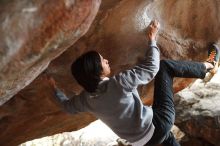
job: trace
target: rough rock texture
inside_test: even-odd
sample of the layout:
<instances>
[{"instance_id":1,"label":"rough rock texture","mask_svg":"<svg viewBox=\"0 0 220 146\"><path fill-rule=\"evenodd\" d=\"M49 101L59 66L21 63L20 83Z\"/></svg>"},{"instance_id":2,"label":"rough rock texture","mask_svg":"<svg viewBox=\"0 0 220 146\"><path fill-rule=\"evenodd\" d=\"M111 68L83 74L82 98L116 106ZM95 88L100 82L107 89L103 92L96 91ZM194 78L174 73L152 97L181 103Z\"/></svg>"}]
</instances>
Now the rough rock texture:
<instances>
[{"instance_id":1,"label":"rough rock texture","mask_svg":"<svg viewBox=\"0 0 220 146\"><path fill-rule=\"evenodd\" d=\"M18 146L28 146L32 145L41 146L51 146L55 144L61 146L123 146L118 144L117 140L119 137L108 127L102 122L99 120L95 120L97 121L93 122L84 128L81 129L77 131L60 133L52 136L49 136L38 139L33 140L23 143ZM172 131L177 138L178 141L180 141L184 135L176 126L173 126ZM158 145L156 146L160 146L162 145Z\"/></svg>"},{"instance_id":2,"label":"rough rock texture","mask_svg":"<svg viewBox=\"0 0 220 146\"><path fill-rule=\"evenodd\" d=\"M175 95L176 103L176 113L177 111L176 125L186 134L188 138L187 138L182 142L184 146L189 146L187 145L194 146L202 145L212 146L210 145L220 146L220 140L219 142L220 132L220 94L220 70L219 74L214 76L210 82L204 84L203 80L198 80L189 87L181 91Z\"/></svg>"},{"instance_id":3,"label":"rough rock texture","mask_svg":"<svg viewBox=\"0 0 220 146\"><path fill-rule=\"evenodd\" d=\"M66 132L47 137L42 138L31 141L29 141L20 145L21 146L39 145L40 146L51 146L54 144L58 145L59 146L116 146L117 144L116 139L117 141L118 137L115 133L113 133L111 129L107 127L104 123L99 120L95 120L97 121L93 122L86 127L81 129L77 131L71 132Z\"/></svg>"},{"instance_id":4,"label":"rough rock texture","mask_svg":"<svg viewBox=\"0 0 220 146\"><path fill-rule=\"evenodd\" d=\"M51 0L45 1L23 0L4 1L6 0L0 2L0 65L0 106L4 103L19 91L32 82L48 65L50 61L63 52L77 40L87 31L97 12L101 1L99 0L95 0L91 1L87 0L79 1L81 0L61 0L57 1Z\"/></svg>"},{"instance_id":5,"label":"rough rock texture","mask_svg":"<svg viewBox=\"0 0 220 146\"><path fill-rule=\"evenodd\" d=\"M0 129L5 132L0 133L0 145L16 145L24 141L38 137L57 133L66 130L74 130L71 126L71 124L64 124L67 123L71 123L75 125L79 128L84 125L87 125L93 118L89 115L83 116L83 120L80 124L77 119L81 116L76 114L75 118L69 118L64 114L59 112L58 108L48 99L49 95L53 95L49 91L47 92L42 80L40 77L33 82L32 81L47 67L50 61L62 53L85 33L88 29L96 15L101 2L100 0L62 0L56 1L52 0L46 1L36 1L26 0L18 1L14 0L12 1L0 1L0 18L1 22L0 29L0 85L0 101L1 105L0 112ZM27 87L4 105L2 105L16 93L26 86L31 83L31 87ZM54 127L50 127L50 123L54 123Z\"/></svg>"},{"instance_id":6,"label":"rough rock texture","mask_svg":"<svg viewBox=\"0 0 220 146\"><path fill-rule=\"evenodd\" d=\"M65 2L68 4L72 4L70 0L56 2L51 0L46 4L27 1L11 4L6 1L1 1L1 12L0 16L1 20L9 14L14 21L6 25L8 29L1 29L1 38L13 37L10 42L16 42L25 39L24 43L20 43L25 47L21 49L4 49L8 41L1 41L0 53L1 67L1 99L8 99L17 92L17 94L6 103L0 107L0 130L3 131L0 135L0 145L16 145L24 141L49 135L64 131L76 130L81 128L94 120L94 117L86 113L70 116L61 111L59 107L54 103L53 94L48 85L45 78L45 74L52 75L57 82L59 87L63 89L67 94L71 96L72 92L79 92L81 88L76 83L72 78L70 73L69 66L74 59L84 52L93 49L99 51L103 56L109 60L114 73L131 66L144 56L147 43L144 34L145 29L151 19L157 19L161 22L162 26L158 39L158 44L161 49L161 58L183 59L194 60L204 60L206 56L206 46L209 41L219 41L220 37L220 15L219 11L220 2L217 0L208 0L196 1L186 0L182 1L170 0L103 0L97 16L86 35L79 40L71 47L51 63L44 73L40 74L33 82L31 82L38 74L44 70L50 60L54 58L83 34L79 34L76 39L74 36L79 33L75 28L87 20L87 18L91 20L94 15L92 8L96 10L99 1L73 1L73 9L67 10L60 3ZM42 17L33 17L34 21L36 19L36 24L29 19L27 26L24 27L24 35L19 28L16 36L5 34L13 30L17 23L19 21L18 16L23 15L17 10L27 3L43 9L41 11ZM175 80L175 92L180 90L187 86L191 80L181 80ZM152 86L139 88L143 97L152 97ZM31 11L30 18L35 9L23 9L24 12ZM52 5L53 9L56 4L57 9L50 11ZM19 12L16 16L12 15L14 11ZM68 17L73 16L78 18L73 20ZM30 84L18 93L26 84ZM12 54L6 50L14 50ZM40 30L35 32L34 27ZM90 2L96 2L91 5ZM15 4L19 5L18 9ZM78 23L75 27L74 23ZM73 31L65 31L66 29ZM75 3L80 5L74 5ZM37 21L39 19L43 21Z\"/></svg>"}]
</instances>

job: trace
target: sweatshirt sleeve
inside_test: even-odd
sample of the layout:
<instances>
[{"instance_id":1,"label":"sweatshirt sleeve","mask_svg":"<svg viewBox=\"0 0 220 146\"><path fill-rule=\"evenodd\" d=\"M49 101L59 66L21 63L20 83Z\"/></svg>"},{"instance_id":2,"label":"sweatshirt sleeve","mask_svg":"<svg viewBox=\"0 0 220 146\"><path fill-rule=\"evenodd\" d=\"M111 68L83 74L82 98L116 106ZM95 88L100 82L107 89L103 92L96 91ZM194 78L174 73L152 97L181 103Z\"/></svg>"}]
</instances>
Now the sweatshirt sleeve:
<instances>
[{"instance_id":1,"label":"sweatshirt sleeve","mask_svg":"<svg viewBox=\"0 0 220 146\"><path fill-rule=\"evenodd\" d=\"M68 98L60 89L56 88L55 91L55 99L61 106L66 112L73 114L80 112L84 112L86 110L83 107L83 103L80 95L75 95L71 98Z\"/></svg>"},{"instance_id":2,"label":"sweatshirt sleeve","mask_svg":"<svg viewBox=\"0 0 220 146\"><path fill-rule=\"evenodd\" d=\"M135 88L137 88L138 85L145 84L149 83L155 76L157 73L159 69L160 57L159 49L156 44L156 41L152 41L149 45L149 50L146 54L142 62L141 62L132 68L133 69L126 70L122 72L115 76L116 79L119 83L124 89L129 91Z\"/></svg>"}]
</instances>

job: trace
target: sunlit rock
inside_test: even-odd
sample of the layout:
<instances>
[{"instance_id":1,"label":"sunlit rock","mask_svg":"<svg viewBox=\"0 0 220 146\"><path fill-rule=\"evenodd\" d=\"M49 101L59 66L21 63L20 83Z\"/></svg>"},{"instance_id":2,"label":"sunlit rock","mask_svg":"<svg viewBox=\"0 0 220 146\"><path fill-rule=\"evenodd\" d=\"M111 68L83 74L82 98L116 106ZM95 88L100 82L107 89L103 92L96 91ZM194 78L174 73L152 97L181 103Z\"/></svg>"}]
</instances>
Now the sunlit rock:
<instances>
[{"instance_id":1,"label":"sunlit rock","mask_svg":"<svg viewBox=\"0 0 220 146\"><path fill-rule=\"evenodd\" d=\"M201 140L207 143L215 145L219 145L220 129L220 92L220 69L217 74L207 83L202 80L198 80L189 87L176 94L175 98L176 100L176 110L177 114L176 123L179 127L186 135L188 138L188 140L184 142L187 146L190 143L195 143Z\"/></svg>"},{"instance_id":2,"label":"sunlit rock","mask_svg":"<svg viewBox=\"0 0 220 146\"><path fill-rule=\"evenodd\" d=\"M54 135L49 137L45 137L40 139L38 139L21 144L20 146L38 145L41 146L49 146L55 144L59 145L60 146L104 146L113 146L117 144L116 140L118 139L118 136L110 129L103 123L101 121L97 120L98 121L93 122L86 127L79 130L75 132L66 132L59 134Z\"/></svg>"}]
</instances>

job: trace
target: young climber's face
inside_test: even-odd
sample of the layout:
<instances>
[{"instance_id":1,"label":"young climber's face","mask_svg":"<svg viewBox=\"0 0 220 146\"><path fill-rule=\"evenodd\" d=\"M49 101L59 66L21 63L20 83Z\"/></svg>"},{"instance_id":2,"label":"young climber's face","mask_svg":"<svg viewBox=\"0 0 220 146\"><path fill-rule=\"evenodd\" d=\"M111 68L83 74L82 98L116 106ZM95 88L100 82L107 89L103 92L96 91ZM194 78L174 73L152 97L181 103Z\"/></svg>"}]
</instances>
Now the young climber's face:
<instances>
[{"instance_id":1,"label":"young climber's face","mask_svg":"<svg viewBox=\"0 0 220 146\"><path fill-rule=\"evenodd\" d=\"M100 54L102 68L103 70L101 76L101 78L108 77L109 76L111 72L109 64L107 59L104 59Z\"/></svg>"}]
</instances>

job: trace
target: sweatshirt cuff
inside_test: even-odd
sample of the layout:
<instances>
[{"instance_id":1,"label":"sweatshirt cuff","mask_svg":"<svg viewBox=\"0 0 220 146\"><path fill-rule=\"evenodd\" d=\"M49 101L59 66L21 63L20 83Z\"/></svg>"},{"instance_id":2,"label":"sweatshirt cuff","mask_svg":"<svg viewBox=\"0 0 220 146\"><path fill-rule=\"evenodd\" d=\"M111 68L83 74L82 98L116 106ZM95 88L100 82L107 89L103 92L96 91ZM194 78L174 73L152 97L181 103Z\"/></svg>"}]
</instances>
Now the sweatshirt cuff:
<instances>
[{"instance_id":1,"label":"sweatshirt cuff","mask_svg":"<svg viewBox=\"0 0 220 146\"><path fill-rule=\"evenodd\" d=\"M68 100L68 98L66 96L60 89L56 88L55 89L55 93L56 99L60 100L61 101Z\"/></svg>"},{"instance_id":2,"label":"sweatshirt cuff","mask_svg":"<svg viewBox=\"0 0 220 146\"><path fill-rule=\"evenodd\" d=\"M156 40L152 40L154 41L150 41L149 45L153 47L153 46L156 47L157 47Z\"/></svg>"}]
</instances>

